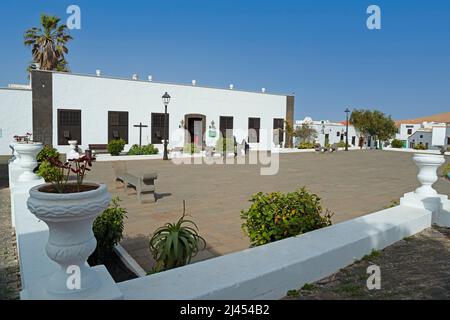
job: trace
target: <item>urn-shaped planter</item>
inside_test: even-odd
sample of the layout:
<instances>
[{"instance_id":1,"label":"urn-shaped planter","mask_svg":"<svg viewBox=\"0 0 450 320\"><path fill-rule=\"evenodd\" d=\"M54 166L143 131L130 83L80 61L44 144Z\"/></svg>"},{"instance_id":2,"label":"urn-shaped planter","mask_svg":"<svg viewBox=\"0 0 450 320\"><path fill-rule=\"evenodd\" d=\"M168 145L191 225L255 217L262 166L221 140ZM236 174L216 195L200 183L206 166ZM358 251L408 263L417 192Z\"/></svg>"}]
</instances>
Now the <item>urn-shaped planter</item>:
<instances>
[{"instance_id":1,"label":"urn-shaped planter","mask_svg":"<svg viewBox=\"0 0 450 320\"><path fill-rule=\"evenodd\" d=\"M18 182L30 182L41 179L33 171L38 164L36 158L36 157L43 147L43 143L17 143L14 145L14 149L19 155L20 160L19 164L23 171L23 172L18 178Z\"/></svg>"},{"instance_id":2,"label":"urn-shaped planter","mask_svg":"<svg viewBox=\"0 0 450 320\"><path fill-rule=\"evenodd\" d=\"M19 165L20 161L20 158L18 153L15 147L18 144L14 142L13 142L9 144L10 148L11 148L13 157L11 158L10 163L15 165Z\"/></svg>"},{"instance_id":3,"label":"urn-shaped planter","mask_svg":"<svg viewBox=\"0 0 450 320\"><path fill-rule=\"evenodd\" d=\"M94 219L109 205L111 198L106 185L86 182L82 184L85 191L73 193L53 193L51 184L38 185L30 190L30 196L27 203L29 210L39 219L45 222L49 229L49 238L46 247L46 252L50 259L56 262L61 268L52 275L47 283L47 292L51 297L73 299L89 296L89 292L94 292L102 285L97 273L85 263L96 247L96 240L93 233L92 226ZM80 276L78 286L74 288L75 283L68 283L68 277L76 270ZM69 189L74 189L76 185L72 185Z\"/></svg>"},{"instance_id":4,"label":"urn-shaped planter","mask_svg":"<svg viewBox=\"0 0 450 320\"><path fill-rule=\"evenodd\" d=\"M438 179L437 173L437 169L446 161L443 155L430 154L422 154L418 153L413 156L413 160L418 168L419 168L419 172L417 176L418 179L421 184L421 186L415 190L415 194L426 196L433 196L437 195L437 191L432 188L432 186Z\"/></svg>"},{"instance_id":5,"label":"urn-shaped planter","mask_svg":"<svg viewBox=\"0 0 450 320\"><path fill-rule=\"evenodd\" d=\"M76 141L78 140L69 140L68 143L70 145L70 149L68 153L67 154L67 159L78 159L80 155L76 150L78 142Z\"/></svg>"}]
</instances>

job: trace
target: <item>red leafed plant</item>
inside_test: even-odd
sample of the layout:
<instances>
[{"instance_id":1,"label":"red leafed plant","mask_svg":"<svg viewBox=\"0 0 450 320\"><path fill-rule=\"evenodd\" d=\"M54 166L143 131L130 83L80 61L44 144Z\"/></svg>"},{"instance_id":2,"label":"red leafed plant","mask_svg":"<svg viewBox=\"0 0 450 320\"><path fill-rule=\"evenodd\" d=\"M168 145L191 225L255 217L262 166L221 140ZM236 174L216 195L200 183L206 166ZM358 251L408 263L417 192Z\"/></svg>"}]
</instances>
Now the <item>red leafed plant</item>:
<instances>
[{"instance_id":1,"label":"red leafed plant","mask_svg":"<svg viewBox=\"0 0 450 320\"><path fill-rule=\"evenodd\" d=\"M82 190L83 185L83 181L86 175L86 171L90 171L90 167L92 167L92 163L96 158L84 155L76 159L71 159L64 163L60 161L59 157L51 157L47 159L51 166L55 167L57 169L58 173L53 176L51 182L57 192L61 193L76 192L81 192L87 190ZM67 187L72 184L68 184L71 173L75 174L76 178L76 190L72 190Z\"/></svg>"},{"instance_id":2,"label":"red leafed plant","mask_svg":"<svg viewBox=\"0 0 450 320\"><path fill-rule=\"evenodd\" d=\"M16 142L19 143L24 143L29 144L27 143L31 142L32 133L27 132L26 134L22 136L16 135L13 137Z\"/></svg>"}]
</instances>

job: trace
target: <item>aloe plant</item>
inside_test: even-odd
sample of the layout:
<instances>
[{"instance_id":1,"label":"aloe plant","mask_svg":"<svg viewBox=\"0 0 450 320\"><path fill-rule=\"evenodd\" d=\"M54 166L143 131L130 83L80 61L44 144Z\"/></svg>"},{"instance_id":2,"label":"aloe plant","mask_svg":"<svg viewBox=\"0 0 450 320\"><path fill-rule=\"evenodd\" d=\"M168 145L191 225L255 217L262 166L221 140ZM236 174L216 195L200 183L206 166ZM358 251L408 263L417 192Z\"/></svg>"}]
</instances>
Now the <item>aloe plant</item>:
<instances>
[{"instance_id":1,"label":"aloe plant","mask_svg":"<svg viewBox=\"0 0 450 320\"><path fill-rule=\"evenodd\" d=\"M149 249L157 263L154 271L166 270L186 265L186 264L190 263L191 259L198 253L202 245L202 249L206 247L206 241L198 233L198 226L191 220L186 219L185 206L185 201L183 201L183 216L175 223L167 223L155 231L149 243Z\"/></svg>"}]
</instances>

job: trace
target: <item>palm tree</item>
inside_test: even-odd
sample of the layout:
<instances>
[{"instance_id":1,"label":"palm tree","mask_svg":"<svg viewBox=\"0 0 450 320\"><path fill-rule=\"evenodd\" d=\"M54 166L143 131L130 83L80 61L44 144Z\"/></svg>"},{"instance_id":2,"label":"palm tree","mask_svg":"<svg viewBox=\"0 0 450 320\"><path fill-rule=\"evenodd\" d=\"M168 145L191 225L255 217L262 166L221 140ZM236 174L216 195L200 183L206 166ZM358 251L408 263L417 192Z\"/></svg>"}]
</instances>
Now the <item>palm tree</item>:
<instances>
[{"instance_id":1,"label":"palm tree","mask_svg":"<svg viewBox=\"0 0 450 320\"><path fill-rule=\"evenodd\" d=\"M69 71L67 62L65 59L64 55L68 53L68 49L66 45L68 41L73 39L68 33L68 27L64 24L59 24L60 18L53 16L42 14L40 20L41 27L39 28L34 27L26 31L24 35L24 42L25 46L32 47L33 62L39 64L41 70Z\"/></svg>"}]
</instances>

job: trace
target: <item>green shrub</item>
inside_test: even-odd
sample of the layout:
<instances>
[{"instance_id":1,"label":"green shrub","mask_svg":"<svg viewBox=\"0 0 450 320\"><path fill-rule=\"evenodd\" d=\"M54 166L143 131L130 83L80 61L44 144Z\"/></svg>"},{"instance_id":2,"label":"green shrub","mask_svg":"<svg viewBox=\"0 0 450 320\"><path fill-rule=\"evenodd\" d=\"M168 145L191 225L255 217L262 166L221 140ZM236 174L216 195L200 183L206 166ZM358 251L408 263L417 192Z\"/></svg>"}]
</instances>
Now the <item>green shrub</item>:
<instances>
[{"instance_id":1,"label":"green shrub","mask_svg":"<svg viewBox=\"0 0 450 320\"><path fill-rule=\"evenodd\" d=\"M339 148L345 148L346 144L346 143L345 141L341 141L339 142L335 145ZM350 145L347 146L350 147Z\"/></svg>"},{"instance_id":2,"label":"green shrub","mask_svg":"<svg viewBox=\"0 0 450 320\"><path fill-rule=\"evenodd\" d=\"M130 149L127 154L130 155L149 155L158 154L159 150L152 144L149 144L144 146L140 146L136 144L130 148Z\"/></svg>"},{"instance_id":3,"label":"green shrub","mask_svg":"<svg viewBox=\"0 0 450 320\"><path fill-rule=\"evenodd\" d=\"M302 142L298 147L298 149L314 149L315 147L315 143L309 142Z\"/></svg>"},{"instance_id":4,"label":"green shrub","mask_svg":"<svg viewBox=\"0 0 450 320\"><path fill-rule=\"evenodd\" d=\"M157 272L162 270L166 270L182 266L187 265L198 252L200 248L200 243L203 243L203 248L206 247L206 243L203 237L198 234L198 229L196 225L193 221L185 219L185 203L183 200L183 216L175 223L168 223L156 230L149 242L149 248L152 255L156 262L156 266L152 272Z\"/></svg>"},{"instance_id":5,"label":"green shrub","mask_svg":"<svg viewBox=\"0 0 450 320\"><path fill-rule=\"evenodd\" d=\"M113 198L109 207L103 211L103 213L96 218L93 224L93 230L95 237L97 240L97 245L96 249L90 257L88 263L97 264L104 261L110 256L113 251L114 246L118 244L123 239L124 222L124 218L126 218L127 210L120 206L120 199L116 197Z\"/></svg>"},{"instance_id":6,"label":"green shrub","mask_svg":"<svg viewBox=\"0 0 450 320\"><path fill-rule=\"evenodd\" d=\"M45 182L49 182L57 180L61 173L57 168L50 164L50 162L46 159L55 158L60 158L60 153L54 148L50 146L47 145L46 144L36 157L37 163L38 161L38 165L34 170L36 174L43 178L44 178Z\"/></svg>"},{"instance_id":7,"label":"green shrub","mask_svg":"<svg viewBox=\"0 0 450 320\"><path fill-rule=\"evenodd\" d=\"M284 194L277 192L265 194L260 192L254 195L251 200L252 204L248 211L241 210L241 217L244 221L242 228L244 232L248 235L253 246L263 245L275 241L294 236L317 229L331 225L331 213L327 210L323 215L320 199L316 194L309 193L304 186L295 192Z\"/></svg>"},{"instance_id":8,"label":"green shrub","mask_svg":"<svg viewBox=\"0 0 450 320\"><path fill-rule=\"evenodd\" d=\"M447 165L443 170L443 173L444 177L448 177L448 175L450 172L450 163L448 164Z\"/></svg>"},{"instance_id":9,"label":"green shrub","mask_svg":"<svg viewBox=\"0 0 450 320\"><path fill-rule=\"evenodd\" d=\"M183 148L183 152L188 153L192 153L190 154L196 153L200 153L201 149L196 145L193 143L189 144L186 144Z\"/></svg>"},{"instance_id":10,"label":"green shrub","mask_svg":"<svg viewBox=\"0 0 450 320\"><path fill-rule=\"evenodd\" d=\"M50 158L60 157L60 153L54 148L50 146L46 145L45 145L41 151L40 151L36 157L37 162L40 163Z\"/></svg>"},{"instance_id":11,"label":"green shrub","mask_svg":"<svg viewBox=\"0 0 450 320\"><path fill-rule=\"evenodd\" d=\"M114 139L116 140L111 140L108 144L107 148L109 153L113 156L116 156L120 154L124 149L126 143L125 140L121 139Z\"/></svg>"},{"instance_id":12,"label":"green shrub","mask_svg":"<svg viewBox=\"0 0 450 320\"><path fill-rule=\"evenodd\" d=\"M234 152L234 138L227 138L219 137L219 138L216 143L216 152L221 153L225 152L223 151L230 152Z\"/></svg>"},{"instance_id":13,"label":"green shrub","mask_svg":"<svg viewBox=\"0 0 450 320\"><path fill-rule=\"evenodd\" d=\"M397 139L393 139L395 140L392 140L391 145L392 148L403 148L403 141Z\"/></svg>"},{"instance_id":14,"label":"green shrub","mask_svg":"<svg viewBox=\"0 0 450 320\"><path fill-rule=\"evenodd\" d=\"M413 147L415 148L413 149L418 150L427 150L427 147L426 146L422 144L419 144Z\"/></svg>"},{"instance_id":15,"label":"green shrub","mask_svg":"<svg viewBox=\"0 0 450 320\"><path fill-rule=\"evenodd\" d=\"M46 181L44 182L50 183L48 182L59 181L61 178L61 171L46 160L45 160L41 162L40 163L36 173Z\"/></svg>"}]
</instances>

